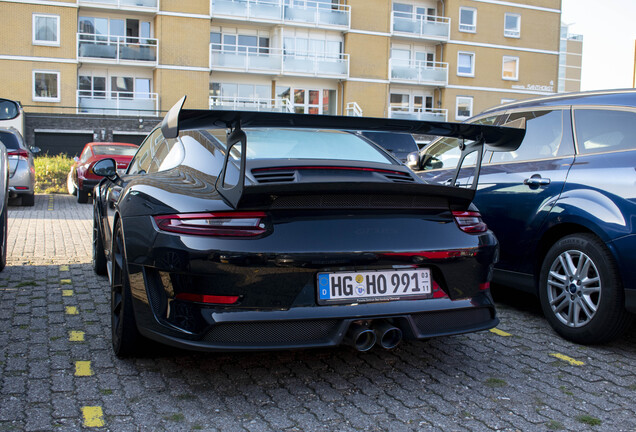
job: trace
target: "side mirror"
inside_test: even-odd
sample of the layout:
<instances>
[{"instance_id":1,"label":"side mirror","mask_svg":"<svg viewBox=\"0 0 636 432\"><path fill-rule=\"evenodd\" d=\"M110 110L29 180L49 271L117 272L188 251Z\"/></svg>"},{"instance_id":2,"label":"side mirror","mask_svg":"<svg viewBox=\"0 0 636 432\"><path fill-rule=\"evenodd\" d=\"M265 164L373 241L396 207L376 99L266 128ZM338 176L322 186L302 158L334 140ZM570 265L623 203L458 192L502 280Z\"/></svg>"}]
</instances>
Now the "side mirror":
<instances>
[{"instance_id":1,"label":"side mirror","mask_svg":"<svg viewBox=\"0 0 636 432\"><path fill-rule=\"evenodd\" d=\"M116 163L114 159L109 158L105 159L99 161L95 163L91 171L96 175L101 177L105 177L111 180L115 180L118 176L117 172Z\"/></svg>"},{"instance_id":2,"label":"side mirror","mask_svg":"<svg viewBox=\"0 0 636 432\"><path fill-rule=\"evenodd\" d=\"M417 169L419 164L419 153L417 152L412 152L407 155L406 165L410 168L413 169Z\"/></svg>"},{"instance_id":3,"label":"side mirror","mask_svg":"<svg viewBox=\"0 0 636 432\"><path fill-rule=\"evenodd\" d=\"M35 146L32 146L29 148L30 150L33 154L36 154L42 151L41 150L39 147Z\"/></svg>"}]
</instances>

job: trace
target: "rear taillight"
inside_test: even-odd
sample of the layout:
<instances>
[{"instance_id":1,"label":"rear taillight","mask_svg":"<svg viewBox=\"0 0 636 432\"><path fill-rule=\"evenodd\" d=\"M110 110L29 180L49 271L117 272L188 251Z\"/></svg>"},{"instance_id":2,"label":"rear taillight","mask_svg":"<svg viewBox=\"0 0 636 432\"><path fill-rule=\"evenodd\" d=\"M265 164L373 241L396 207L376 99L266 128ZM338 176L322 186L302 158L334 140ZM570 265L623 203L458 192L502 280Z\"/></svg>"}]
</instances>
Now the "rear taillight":
<instances>
[{"instance_id":1,"label":"rear taillight","mask_svg":"<svg viewBox=\"0 0 636 432\"><path fill-rule=\"evenodd\" d=\"M198 294L190 293L179 293L175 296L177 300L182 300L200 303L213 304L235 304L239 300L239 296L215 295Z\"/></svg>"},{"instance_id":2,"label":"rear taillight","mask_svg":"<svg viewBox=\"0 0 636 432\"><path fill-rule=\"evenodd\" d=\"M22 159L27 160L29 155L27 151L23 149L15 149L17 150L12 150L7 152L7 155L10 156L15 156Z\"/></svg>"},{"instance_id":3,"label":"rear taillight","mask_svg":"<svg viewBox=\"0 0 636 432\"><path fill-rule=\"evenodd\" d=\"M154 220L160 230L182 234L187 234L207 236L242 237L253 237L261 235L266 232L266 227L264 221L267 215L262 212L221 212L219 213L206 213L184 214L155 216Z\"/></svg>"},{"instance_id":4,"label":"rear taillight","mask_svg":"<svg viewBox=\"0 0 636 432\"><path fill-rule=\"evenodd\" d=\"M479 212L475 211L453 211L452 213L459 228L463 231L467 233L481 233L487 231L487 225L483 221Z\"/></svg>"}]
</instances>

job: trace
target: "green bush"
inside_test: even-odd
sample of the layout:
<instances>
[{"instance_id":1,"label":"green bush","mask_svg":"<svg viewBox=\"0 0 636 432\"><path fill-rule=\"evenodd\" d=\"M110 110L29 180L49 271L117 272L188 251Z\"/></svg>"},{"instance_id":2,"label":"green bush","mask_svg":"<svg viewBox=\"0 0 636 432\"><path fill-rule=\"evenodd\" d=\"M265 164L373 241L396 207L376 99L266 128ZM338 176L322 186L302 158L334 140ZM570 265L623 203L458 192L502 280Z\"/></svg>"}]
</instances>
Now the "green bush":
<instances>
[{"instance_id":1,"label":"green bush","mask_svg":"<svg viewBox=\"0 0 636 432\"><path fill-rule=\"evenodd\" d=\"M36 173L35 190L36 193L68 193L66 181L70 168L74 161L71 157L65 154L61 154L53 156L45 155L35 157L35 175Z\"/></svg>"}]
</instances>

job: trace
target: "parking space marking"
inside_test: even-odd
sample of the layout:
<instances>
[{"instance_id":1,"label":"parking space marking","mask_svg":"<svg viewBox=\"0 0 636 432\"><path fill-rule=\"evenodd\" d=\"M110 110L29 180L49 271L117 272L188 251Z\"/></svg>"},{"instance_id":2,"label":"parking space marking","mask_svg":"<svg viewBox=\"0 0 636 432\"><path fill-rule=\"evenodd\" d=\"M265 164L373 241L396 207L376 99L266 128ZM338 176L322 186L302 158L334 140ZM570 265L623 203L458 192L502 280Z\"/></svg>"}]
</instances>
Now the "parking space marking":
<instances>
[{"instance_id":1,"label":"parking space marking","mask_svg":"<svg viewBox=\"0 0 636 432\"><path fill-rule=\"evenodd\" d=\"M48 206L48 211L53 211L54 209L54 197L53 195L49 195Z\"/></svg>"},{"instance_id":2,"label":"parking space marking","mask_svg":"<svg viewBox=\"0 0 636 432\"><path fill-rule=\"evenodd\" d=\"M91 368L91 362L89 361L76 361L75 364L75 376L81 377L82 376L92 376L93 372Z\"/></svg>"},{"instance_id":3,"label":"parking space marking","mask_svg":"<svg viewBox=\"0 0 636 432\"><path fill-rule=\"evenodd\" d=\"M575 359L566 355L558 353L552 353L549 355L558 359L566 362L574 366L581 366L585 364L584 362Z\"/></svg>"},{"instance_id":4,"label":"parking space marking","mask_svg":"<svg viewBox=\"0 0 636 432\"><path fill-rule=\"evenodd\" d=\"M85 339L85 333L82 331L69 331L69 341L74 342L83 342Z\"/></svg>"},{"instance_id":5,"label":"parking space marking","mask_svg":"<svg viewBox=\"0 0 636 432\"><path fill-rule=\"evenodd\" d=\"M494 329L490 329L490 333L491 332L497 335L505 337L509 337L513 335L497 328L492 328Z\"/></svg>"},{"instance_id":6,"label":"parking space marking","mask_svg":"<svg viewBox=\"0 0 636 432\"><path fill-rule=\"evenodd\" d=\"M69 270L69 266L67 265L62 265L59 267L59 271L62 272L70 271Z\"/></svg>"},{"instance_id":7,"label":"parking space marking","mask_svg":"<svg viewBox=\"0 0 636 432\"><path fill-rule=\"evenodd\" d=\"M60 282L61 285L70 285L72 283L71 279L61 279Z\"/></svg>"},{"instance_id":8,"label":"parking space marking","mask_svg":"<svg viewBox=\"0 0 636 432\"><path fill-rule=\"evenodd\" d=\"M62 290L62 296L64 297L68 297L73 296L74 292L73 290Z\"/></svg>"},{"instance_id":9,"label":"parking space marking","mask_svg":"<svg viewBox=\"0 0 636 432\"><path fill-rule=\"evenodd\" d=\"M78 315L78 310L76 306L67 306L65 309L66 314L69 315Z\"/></svg>"},{"instance_id":10,"label":"parking space marking","mask_svg":"<svg viewBox=\"0 0 636 432\"><path fill-rule=\"evenodd\" d=\"M83 424L86 427L101 427L105 425L103 418L103 409L99 406L82 406Z\"/></svg>"}]
</instances>

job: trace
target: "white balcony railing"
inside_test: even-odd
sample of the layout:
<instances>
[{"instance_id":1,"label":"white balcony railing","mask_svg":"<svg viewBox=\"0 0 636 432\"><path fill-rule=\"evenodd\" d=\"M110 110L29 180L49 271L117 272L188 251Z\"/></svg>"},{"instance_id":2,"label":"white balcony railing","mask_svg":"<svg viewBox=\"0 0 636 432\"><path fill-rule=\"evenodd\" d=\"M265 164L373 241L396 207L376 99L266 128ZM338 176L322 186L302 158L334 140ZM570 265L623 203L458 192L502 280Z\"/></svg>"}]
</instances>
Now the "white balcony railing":
<instances>
[{"instance_id":1,"label":"white balcony railing","mask_svg":"<svg viewBox=\"0 0 636 432\"><path fill-rule=\"evenodd\" d=\"M339 54L293 51L276 48L268 48L249 46L223 46L216 44L210 44L210 69L235 72L266 73L299 76L321 76L333 78L345 78L349 76L349 54Z\"/></svg>"},{"instance_id":2,"label":"white balcony railing","mask_svg":"<svg viewBox=\"0 0 636 432\"><path fill-rule=\"evenodd\" d=\"M116 115L155 116L158 114L158 97L157 93L142 92L120 92L85 90L77 90L77 101L78 113L86 113Z\"/></svg>"},{"instance_id":3,"label":"white balcony railing","mask_svg":"<svg viewBox=\"0 0 636 432\"><path fill-rule=\"evenodd\" d=\"M349 54L343 54L321 53L285 50L283 57L282 75L286 75L319 76L327 78L349 78Z\"/></svg>"},{"instance_id":4,"label":"white balcony railing","mask_svg":"<svg viewBox=\"0 0 636 432\"><path fill-rule=\"evenodd\" d=\"M93 59L98 61L105 60L114 60L118 63L125 62L139 62L155 66L157 63L158 40L153 38L144 38L108 35L103 35L84 33L77 33L77 55L78 59Z\"/></svg>"},{"instance_id":5,"label":"white balcony railing","mask_svg":"<svg viewBox=\"0 0 636 432\"><path fill-rule=\"evenodd\" d=\"M209 99L209 109L232 110L257 111L276 112L282 112L289 113L293 112L293 106L289 99L285 99L281 98L271 99L251 97L231 97L211 96Z\"/></svg>"},{"instance_id":6,"label":"white balcony railing","mask_svg":"<svg viewBox=\"0 0 636 432\"><path fill-rule=\"evenodd\" d=\"M389 106L389 118L426 121L447 121L447 109L409 109L408 107L394 106Z\"/></svg>"},{"instance_id":7,"label":"white balcony railing","mask_svg":"<svg viewBox=\"0 0 636 432\"><path fill-rule=\"evenodd\" d=\"M402 12L393 11L391 17L392 22L391 26L393 34L402 36L440 41L448 41L450 36L450 18L446 17L417 15L418 14L409 14Z\"/></svg>"},{"instance_id":8,"label":"white balcony railing","mask_svg":"<svg viewBox=\"0 0 636 432\"><path fill-rule=\"evenodd\" d=\"M159 0L77 0L77 4L81 6L112 9L132 10L139 11L148 11L153 12L159 10Z\"/></svg>"},{"instance_id":9,"label":"white balcony railing","mask_svg":"<svg viewBox=\"0 0 636 432\"><path fill-rule=\"evenodd\" d=\"M448 63L419 60L404 60L391 58L389 61L390 81L414 84L440 86L446 86L448 83Z\"/></svg>"},{"instance_id":10,"label":"white balcony railing","mask_svg":"<svg viewBox=\"0 0 636 432\"><path fill-rule=\"evenodd\" d=\"M210 9L212 18L217 18L278 23L290 23L318 27L341 29L350 29L350 6L346 5L344 0L331 1L319 0L210 0Z\"/></svg>"},{"instance_id":11,"label":"white balcony railing","mask_svg":"<svg viewBox=\"0 0 636 432\"><path fill-rule=\"evenodd\" d=\"M237 46L225 47L215 44L210 44L210 69L245 72L258 73L273 73L280 74L282 67L282 50L271 48L262 48L251 46Z\"/></svg>"},{"instance_id":12,"label":"white balcony railing","mask_svg":"<svg viewBox=\"0 0 636 432\"><path fill-rule=\"evenodd\" d=\"M347 116L351 116L362 117L363 113L362 108L355 102L348 102L346 106L346 114Z\"/></svg>"}]
</instances>

